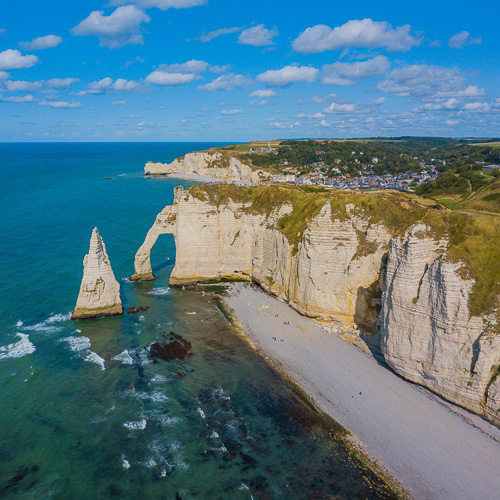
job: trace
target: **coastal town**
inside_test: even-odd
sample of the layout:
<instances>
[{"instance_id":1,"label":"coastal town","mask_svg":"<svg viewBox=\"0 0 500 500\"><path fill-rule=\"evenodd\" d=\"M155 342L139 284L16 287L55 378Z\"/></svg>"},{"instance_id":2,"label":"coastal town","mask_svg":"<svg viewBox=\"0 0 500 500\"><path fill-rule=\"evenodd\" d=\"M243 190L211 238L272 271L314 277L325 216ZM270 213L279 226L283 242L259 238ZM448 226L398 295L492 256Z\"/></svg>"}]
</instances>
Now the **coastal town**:
<instances>
[{"instance_id":1,"label":"coastal town","mask_svg":"<svg viewBox=\"0 0 500 500\"><path fill-rule=\"evenodd\" d=\"M417 186L431 181L437 178L438 172L433 168L431 171L423 170L417 173L389 174L381 175L363 175L351 177L350 174L328 177L320 172L315 172L309 175L301 176L292 173L276 175L272 178L272 182L293 184L300 185L314 185L329 188L343 190L387 190L410 191Z\"/></svg>"},{"instance_id":2,"label":"coastal town","mask_svg":"<svg viewBox=\"0 0 500 500\"><path fill-rule=\"evenodd\" d=\"M262 166L272 171L272 177L257 182L290 184L301 186L315 186L343 190L383 190L412 191L437 179L441 173L451 170L456 171L465 170L490 172L499 170L497 154L486 148L471 147L459 141L445 140L441 143L425 138L398 138L391 142L373 141L284 141L250 146L248 153L241 156L254 165ZM256 182L240 182L241 185L252 185ZM491 160L496 162L490 165Z\"/></svg>"}]
</instances>

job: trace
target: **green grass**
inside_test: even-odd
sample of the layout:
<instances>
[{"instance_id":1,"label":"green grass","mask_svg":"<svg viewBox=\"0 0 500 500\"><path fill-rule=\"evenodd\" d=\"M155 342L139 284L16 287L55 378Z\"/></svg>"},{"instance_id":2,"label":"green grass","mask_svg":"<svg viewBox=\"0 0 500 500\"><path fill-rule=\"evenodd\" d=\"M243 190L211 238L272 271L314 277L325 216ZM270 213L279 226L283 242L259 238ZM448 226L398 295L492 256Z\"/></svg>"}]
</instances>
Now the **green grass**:
<instances>
[{"instance_id":1,"label":"green grass","mask_svg":"<svg viewBox=\"0 0 500 500\"><path fill-rule=\"evenodd\" d=\"M471 315L478 315L493 310L500 292L500 217L441 210L429 206L429 201L410 194L387 191L361 193L348 191L318 190L307 192L294 186L275 186L267 185L244 188L230 184L193 186L188 192L195 198L208 201L217 207L228 204L229 200L243 204L242 212L267 216L274 210L286 204L292 205L292 212L278 220L278 229L286 237L294 252L297 252L299 244L308 225L326 203L331 203L332 219L346 220L352 215L358 215L368 220L370 224L382 224L392 236L402 236L410 226L422 220L430 229L432 237L436 239L447 237L449 241L447 256L448 261L461 263L460 274L475 281L469 300L469 307ZM364 235L358 234L361 255L367 255L376 251ZM353 205L350 215L345 206L349 204Z\"/></svg>"},{"instance_id":2,"label":"green grass","mask_svg":"<svg viewBox=\"0 0 500 500\"><path fill-rule=\"evenodd\" d=\"M484 171L477 170L460 174L454 174L450 172L441 175L437 180L430 183L417 189L418 193L422 195L435 200L439 203L452 210L471 210L500 213L500 177L496 176Z\"/></svg>"},{"instance_id":3,"label":"green grass","mask_svg":"<svg viewBox=\"0 0 500 500\"><path fill-rule=\"evenodd\" d=\"M469 145L476 146L484 146L496 148L500 148L500 141L495 141L493 142L474 143L472 143Z\"/></svg>"}]
</instances>

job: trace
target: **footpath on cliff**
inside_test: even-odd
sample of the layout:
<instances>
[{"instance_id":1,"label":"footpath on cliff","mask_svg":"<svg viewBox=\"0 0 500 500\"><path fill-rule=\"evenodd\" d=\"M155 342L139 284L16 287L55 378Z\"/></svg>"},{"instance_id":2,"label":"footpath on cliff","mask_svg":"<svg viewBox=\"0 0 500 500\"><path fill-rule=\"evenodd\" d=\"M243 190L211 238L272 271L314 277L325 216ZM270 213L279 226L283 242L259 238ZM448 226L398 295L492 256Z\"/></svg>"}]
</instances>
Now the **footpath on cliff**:
<instances>
[{"instance_id":1,"label":"footpath on cliff","mask_svg":"<svg viewBox=\"0 0 500 500\"><path fill-rule=\"evenodd\" d=\"M392 473L404 486L415 499L485 499L500 498L500 430L479 417L446 402L424 389L401 378L370 355L341 339L338 335L325 332L314 320L301 316L286 304L278 301L255 286L247 284L232 284L225 298L245 332L259 349L275 363L282 367L312 398L319 408L352 432L364 447L366 452Z\"/></svg>"}]
</instances>

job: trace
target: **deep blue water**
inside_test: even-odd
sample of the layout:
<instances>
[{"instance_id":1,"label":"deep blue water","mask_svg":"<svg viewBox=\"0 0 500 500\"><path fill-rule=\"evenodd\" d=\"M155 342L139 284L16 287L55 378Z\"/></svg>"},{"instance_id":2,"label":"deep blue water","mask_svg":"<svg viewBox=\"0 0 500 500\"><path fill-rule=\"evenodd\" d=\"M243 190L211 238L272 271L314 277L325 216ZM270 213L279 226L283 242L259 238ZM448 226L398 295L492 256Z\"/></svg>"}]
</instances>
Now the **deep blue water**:
<instances>
[{"instance_id":1,"label":"deep blue water","mask_svg":"<svg viewBox=\"0 0 500 500\"><path fill-rule=\"evenodd\" d=\"M231 329L210 298L197 291L168 290L168 278L176 256L172 237L163 236L152 253L156 282L130 284L127 278L133 271L133 257L158 212L173 199L173 187L184 182L165 179L146 179L141 175L145 161L168 161L187 152L214 146L200 143L98 144L0 144L0 233L2 237L0 251L0 498L106 498L372 498L376 496L343 448L332 439L313 412L303 405L293 392ZM121 282L123 306L150 306L149 310L133 315L73 322L68 319L77 296L91 231L96 224L103 238L117 279ZM147 350L153 342L162 342L171 330L191 343L191 356L170 362L152 359Z\"/></svg>"}]
</instances>

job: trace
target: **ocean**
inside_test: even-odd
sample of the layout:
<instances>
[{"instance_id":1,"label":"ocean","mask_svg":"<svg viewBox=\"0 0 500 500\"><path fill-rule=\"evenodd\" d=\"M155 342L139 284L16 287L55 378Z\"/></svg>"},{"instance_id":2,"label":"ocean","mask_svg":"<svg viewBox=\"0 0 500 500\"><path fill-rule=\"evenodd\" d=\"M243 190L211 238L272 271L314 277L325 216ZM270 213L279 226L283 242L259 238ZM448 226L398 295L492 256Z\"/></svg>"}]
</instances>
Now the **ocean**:
<instances>
[{"instance_id":1,"label":"ocean","mask_svg":"<svg viewBox=\"0 0 500 500\"><path fill-rule=\"evenodd\" d=\"M54 143L48 144L0 144L1 199L0 344L0 497L29 499L146 498L178 499L339 498L378 498L369 473L359 468L347 450L335 439L335 433L232 329L209 295L193 290L170 289L167 282L176 257L173 236L161 236L152 254L153 272L159 277L155 282L133 283L126 278L132 274L134 255L159 211L173 200L173 187L191 184L179 180L143 178L142 173L145 161L170 161L183 154L216 145L203 143ZM126 307L139 306L150 309L119 317L70 321L82 275L82 263L94 225L100 228ZM165 360L153 355L171 335L172 331L191 346L185 359Z\"/></svg>"}]
</instances>

